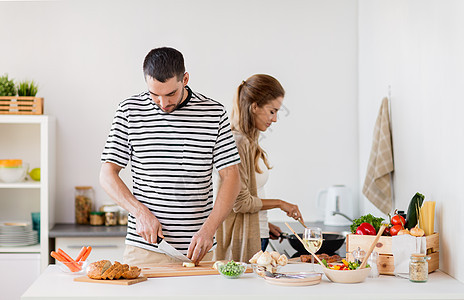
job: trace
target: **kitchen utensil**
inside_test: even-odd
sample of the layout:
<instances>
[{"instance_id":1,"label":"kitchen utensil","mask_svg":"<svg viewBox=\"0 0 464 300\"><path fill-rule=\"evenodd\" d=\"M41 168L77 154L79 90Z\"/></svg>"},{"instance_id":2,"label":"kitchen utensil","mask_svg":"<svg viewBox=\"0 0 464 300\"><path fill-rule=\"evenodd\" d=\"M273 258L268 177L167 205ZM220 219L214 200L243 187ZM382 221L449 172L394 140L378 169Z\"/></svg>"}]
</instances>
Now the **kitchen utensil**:
<instances>
[{"instance_id":1,"label":"kitchen utensil","mask_svg":"<svg viewBox=\"0 0 464 300\"><path fill-rule=\"evenodd\" d=\"M359 268L361 269L365 267L367 263L367 261L374 248L378 241L380 237L383 233L386 227L386 224L382 224L376 236L376 237L369 248L369 250L367 251L362 263L360 267Z\"/></svg>"},{"instance_id":2,"label":"kitchen utensil","mask_svg":"<svg viewBox=\"0 0 464 300\"><path fill-rule=\"evenodd\" d=\"M314 273L296 272L294 273L284 273L283 276L271 277L265 276L264 278L268 283L277 285L292 286L306 286L318 284L320 283L322 277L322 273Z\"/></svg>"},{"instance_id":3,"label":"kitchen utensil","mask_svg":"<svg viewBox=\"0 0 464 300\"><path fill-rule=\"evenodd\" d=\"M328 232L323 232L323 239L324 241L320 249L315 253L320 254L324 253L330 255L334 254L343 244L345 240L345 236L341 234ZM287 239L292 247L300 254L309 254L305 249L296 236L285 233L281 233L281 238ZM303 238L303 234L301 233L297 235L301 238Z\"/></svg>"},{"instance_id":4,"label":"kitchen utensil","mask_svg":"<svg viewBox=\"0 0 464 300\"><path fill-rule=\"evenodd\" d=\"M28 163L23 163L22 160L0 160L0 181L7 183L11 183L20 182L24 180L26 176L29 167Z\"/></svg>"},{"instance_id":5,"label":"kitchen utensil","mask_svg":"<svg viewBox=\"0 0 464 300\"><path fill-rule=\"evenodd\" d=\"M319 258L307 247L303 241L295 232L288 223L285 223L286 225L292 232L300 241L304 246L304 247L310 254L314 256L321 266L323 266L324 269L325 267L325 266Z\"/></svg>"},{"instance_id":6,"label":"kitchen utensil","mask_svg":"<svg viewBox=\"0 0 464 300\"><path fill-rule=\"evenodd\" d=\"M178 259L183 262L192 262L192 261L179 251L163 239L159 237L157 239L158 249L162 250L164 252L168 255L177 259Z\"/></svg>"},{"instance_id":7,"label":"kitchen utensil","mask_svg":"<svg viewBox=\"0 0 464 300\"><path fill-rule=\"evenodd\" d=\"M307 227L301 218L300 218L297 220L301 223L299 224L302 224L304 228L308 228Z\"/></svg>"},{"instance_id":8,"label":"kitchen utensil","mask_svg":"<svg viewBox=\"0 0 464 300\"><path fill-rule=\"evenodd\" d=\"M192 267L183 267L181 263L157 264L153 264L141 265L142 273L145 276L149 278L164 277L175 277L186 276L209 275L219 275L219 272L215 269L213 267L214 262L210 261L201 261L198 266ZM251 268L247 268L244 273L249 273L253 272Z\"/></svg>"},{"instance_id":9,"label":"kitchen utensil","mask_svg":"<svg viewBox=\"0 0 464 300\"><path fill-rule=\"evenodd\" d=\"M146 281L148 277L140 276L138 278L132 279L127 279L107 280L100 280L92 279L86 276L81 276L83 277L78 277L74 278L74 281L79 282L101 283L105 284L126 285L130 285L145 281Z\"/></svg>"},{"instance_id":10,"label":"kitchen utensil","mask_svg":"<svg viewBox=\"0 0 464 300\"><path fill-rule=\"evenodd\" d=\"M324 225L339 226L351 225L354 214L354 210L353 199L351 190L347 187L343 185L334 185L319 192L318 197L318 208L324 211Z\"/></svg>"}]
</instances>

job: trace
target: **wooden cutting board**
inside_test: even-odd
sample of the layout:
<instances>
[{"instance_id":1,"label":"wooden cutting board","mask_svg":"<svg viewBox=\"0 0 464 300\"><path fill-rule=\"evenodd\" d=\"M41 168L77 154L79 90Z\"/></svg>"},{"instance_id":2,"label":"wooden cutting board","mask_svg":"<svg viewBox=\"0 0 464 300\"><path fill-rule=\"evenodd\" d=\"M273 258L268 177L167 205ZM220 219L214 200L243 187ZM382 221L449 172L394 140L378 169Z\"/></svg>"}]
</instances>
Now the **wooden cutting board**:
<instances>
[{"instance_id":1,"label":"wooden cutting board","mask_svg":"<svg viewBox=\"0 0 464 300\"><path fill-rule=\"evenodd\" d=\"M201 262L198 266L189 268L187 267L183 267L181 263L161 264L145 265L141 266L142 272L143 275L149 278L160 277L169 277L186 276L209 275L219 275L219 272L215 269L213 267L214 262L210 261ZM252 269L250 267L244 272L248 273L252 273Z\"/></svg>"},{"instance_id":2,"label":"wooden cutting board","mask_svg":"<svg viewBox=\"0 0 464 300\"><path fill-rule=\"evenodd\" d=\"M143 276L139 276L138 278L132 279L127 279L107 280L100 280L92 279L86 276L81 276L83 277L78 277L74 279L74 281L81 282L101 283L106 284L126 285L131 285L137 283L142 282L147 280L147 277Z\"/></svg>"}]
</instances>

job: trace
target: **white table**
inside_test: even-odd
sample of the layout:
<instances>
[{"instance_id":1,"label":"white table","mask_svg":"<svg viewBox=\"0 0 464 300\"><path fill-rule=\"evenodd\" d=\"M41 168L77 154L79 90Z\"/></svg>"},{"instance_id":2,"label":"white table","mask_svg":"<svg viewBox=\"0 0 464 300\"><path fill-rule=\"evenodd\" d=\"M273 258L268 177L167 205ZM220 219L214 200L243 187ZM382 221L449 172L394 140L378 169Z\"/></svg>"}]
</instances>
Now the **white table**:
<instances>
[{"instance_id":1,"label":"white table","mask_svg":"<svg viewBox=\"0 0 464 300\"><path fill-rule=\"evenodd\" d=\"M320 284L312 286L296 287L272 285L250 272L238 279L226 279L219 275L155 278L149 278L147 281L128 286L78 282L73 281L74 275L63 274L55 265L50 265L23 295L21 299L100 299L177 299L200 300L211 299L217 300L228 299L240 300L247 299L276 299L280 300L295 299L358 299L389 299L464 299L464 284L438 270L428 275L430 280L426 283L413 283L405 279L382 275L378 278L368 278L363 283L353 284L338 284L330 282L324 275ZM308 264L289 264L280 271L308 271ZM316 270L321 267L317 265Z\"/></svg>"}]
</instances>

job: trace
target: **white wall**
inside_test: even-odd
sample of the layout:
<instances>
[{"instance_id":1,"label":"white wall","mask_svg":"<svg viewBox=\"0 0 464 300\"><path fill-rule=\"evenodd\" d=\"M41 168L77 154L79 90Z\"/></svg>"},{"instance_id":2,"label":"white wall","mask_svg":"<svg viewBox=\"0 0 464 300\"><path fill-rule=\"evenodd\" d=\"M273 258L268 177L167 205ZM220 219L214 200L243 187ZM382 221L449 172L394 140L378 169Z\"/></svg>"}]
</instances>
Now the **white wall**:
<instances>
[{"instance_id":1,"label":"white wall","mask_svg":"<svg viewBox=\"0 0 464 300\"><path fill-rule=\"evenodd\" d=\"M96 189L97 203L101 204L109 200L98 184L99 160L117 104L127 97L146 89L142 73L143 58L150 49L161 46L172 46L183 52L191 78L190 87L220 101L230 108L235 88L242 80L255 73L269 73L279 79L288 93L278 123L263 138L262 145L267 151L274 166L267 190L268 197L281 198L298 204L307 220L317 220L315 199L319 190L333 184L346 184L354 190L355 196L359 196L357 109L357 1L333 0L306 1L248 0L224 1L205 0L193 1L102 1L0 2L0 73L7 73L18 80L33 79L40 84L38 96L45 97L45 113L57 117L57 197L56 218L57 222L74 222L74 185L92 185ZM287 219L283 213L273 212L270 219L281 220Z\"/></svg>"},{"instance_id":2,"label":"white wall","mask_svg":"<svg viewBox=\"0 0 464 300\"><path fill-rule=\"evenodd\" d=\"M398 0L381 1L359 0L359 139L360 183L363 182L369 154L375 120L382 97L387 96L389 84L391 88L391 110L395 171L394 182L396 202L396 207L406 209L411 198L418 191L424 194L427 200L436 201L436 229L440 234L440 268L461 281L464 281L464 273L454 258L462 256L464 246L459 235L463 230L462 218L464 197L462 190L463 183L464 125L462 91L464 83L464 1L410 1ZM363 212L372 212L372 205L363 200Z\"/></svg>"}]
</instances>

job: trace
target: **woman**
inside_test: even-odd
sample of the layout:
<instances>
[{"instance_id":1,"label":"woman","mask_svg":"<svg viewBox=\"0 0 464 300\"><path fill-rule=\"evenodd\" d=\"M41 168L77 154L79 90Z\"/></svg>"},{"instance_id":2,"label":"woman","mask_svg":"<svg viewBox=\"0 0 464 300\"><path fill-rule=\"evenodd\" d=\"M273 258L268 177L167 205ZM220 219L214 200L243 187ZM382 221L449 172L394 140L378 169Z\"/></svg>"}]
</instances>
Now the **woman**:
<instances>
[{"instance_id":1,"label":"woman","mask_svg":"<svg viewBox=\"0 0 464 300\"><path fill-rule=\"evenodd\" d=\"M297 206L282 200L265 198L264 191L264 186L268 178L268 173L270 166L265 152L259 145L258 141L260 133L266 131L272 123L277 122L277 113L281 106L285 92L281 85L276 79L269 75L257 74L242 82L238 88L234 101L231 124L232 129L240 156L241 162L239 166L241 181L241 190L233 206L233 210L223 223L218 229L216 234L217 246L215 253L215 259L232 259L236 261L247 261L257 252L261 249L265 250L269 239L269 231L273 232L275 237L280 235L280 228L272 224L268 224L266 211L275 208L279 208L296 220L302 217Z\"/></svg>"}]
</instances>

